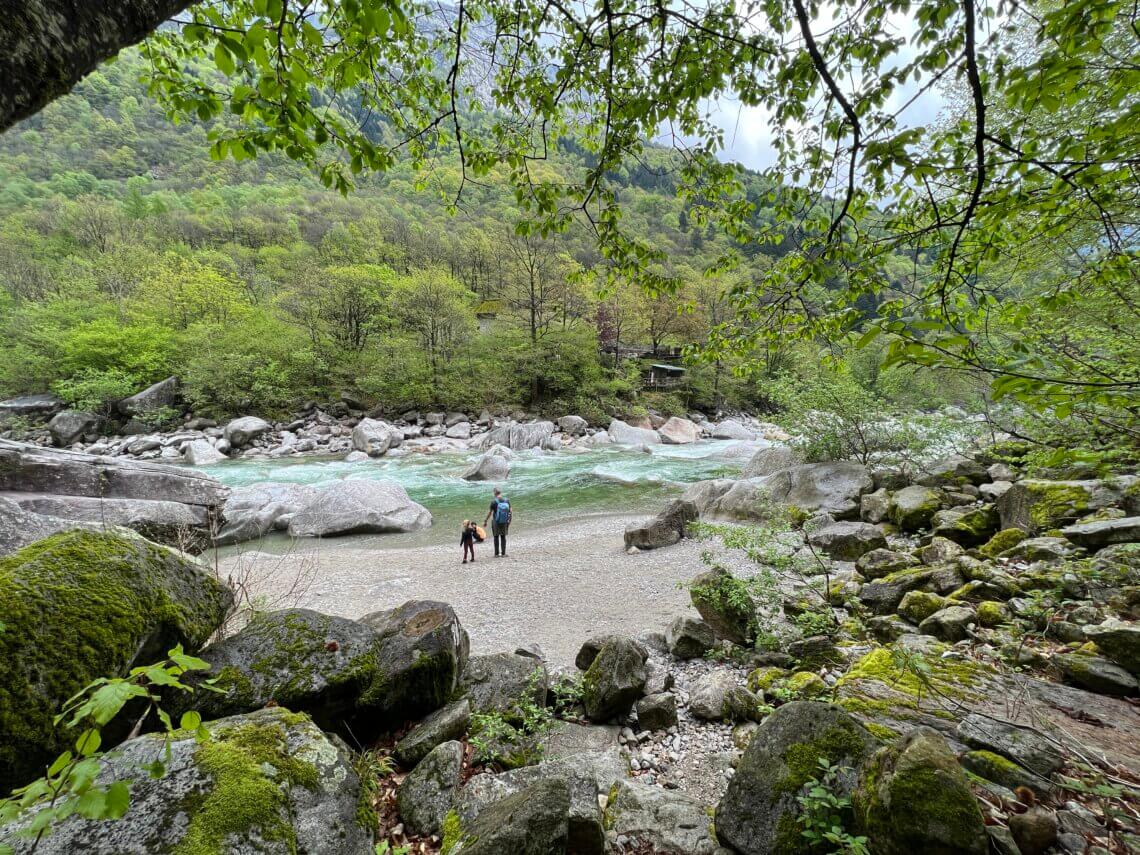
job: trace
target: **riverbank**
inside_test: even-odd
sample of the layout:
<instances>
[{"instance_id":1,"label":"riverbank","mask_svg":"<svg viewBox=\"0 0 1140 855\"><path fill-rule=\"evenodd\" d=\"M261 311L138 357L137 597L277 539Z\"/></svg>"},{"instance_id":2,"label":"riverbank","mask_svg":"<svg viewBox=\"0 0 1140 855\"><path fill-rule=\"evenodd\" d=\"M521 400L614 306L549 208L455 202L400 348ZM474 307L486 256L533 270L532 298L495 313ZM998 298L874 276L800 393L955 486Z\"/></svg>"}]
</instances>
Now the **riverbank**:
<instances>
[{"instance_id":1,"label":"riverbank","mask_svg":"<svg viewBox=\"0 0 1140 855\"><path fill-rule=\"evenodd\" d=\"M278 600L299 585L291 604L353 619L415 598L449 602L471 637L472 653L492 653L538 643L552 665L571 665L583 639L602 632L635 635L648 628L663 631L673 617L690 609L688 591L678 587L699 572L701 544L688 540L669 548L629 555L624 552L622 534L626 526L645 519L644 515L609 514L581 517L535 528L520 522L511 529L508 559L494 559L490 542L478 546L476 563L462 565L457 531L453 543L375 550L366 538L295 542L285 554L259 551L254 543L218 558L221 577L249 578L255 594Z\"/></svg>"}]
</instances>

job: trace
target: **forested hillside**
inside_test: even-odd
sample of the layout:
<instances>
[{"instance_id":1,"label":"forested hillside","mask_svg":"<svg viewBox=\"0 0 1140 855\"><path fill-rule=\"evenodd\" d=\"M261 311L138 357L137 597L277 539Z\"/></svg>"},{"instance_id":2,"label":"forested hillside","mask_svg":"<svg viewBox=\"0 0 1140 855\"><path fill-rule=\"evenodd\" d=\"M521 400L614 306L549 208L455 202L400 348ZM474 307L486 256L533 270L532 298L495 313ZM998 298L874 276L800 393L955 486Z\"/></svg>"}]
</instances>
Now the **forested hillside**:
<instances>
[{"instance_id":1,"label":"forested hillside","mask_svg":"<svg viewBox=\"0 0 1140 855\"><path fill-rule=\"evenodd\" d=\"M667 408L767 405L770 378L795 367L815 369L818 353L761 344L760 352L689 361L686 382L667 398L641 395L637 361L616 358L614 344L668 350L705 342L712 328L730 318L729 293L767 267L782 248L746 246L740 265L716 277L703 274L730 246L723 233L693 221L675 191L675 154L659 149L617 178L628 223L668 259L661 271L683 282L676 294L653 296L630 280L604 291L583 272L598 261L596 236L580 226L551 238L517 233L518 205L505 179L466 184L458 210L448 209L460 176L455 162L441 162L424 183L406 166L362 181L348 197L324 189L308 170L282 156L217 161L208 158L207 124L172 125L146 95L143 61L132 52L93 74L72 94L0 137L0 392L55 390L87 409L175 373L183 378L190 401L204 413L283 412L309 398L333 397L348 389L392 409L435 406L464 409L517 406L597 417L646 403ZM581 166L582 153L567 142L540 167L548 178ZM758 176L745 176L759 223L765 218L766 189ZM746 380L732 372L744 355L763 371ZM932 383L910 391L918 403L938 403ZM877 382L876 353L860 377L867 386Z\"/></svg>"},{"instance_id":2,"label":"forested hillside","mask_svg":"<svg viewBox=\"0 0 1140 855\"><path fill-rule=\"evenodd\" d=\"M301 166L273 157L240 163L210 161L203 126L172 126L145 96L140 59L132 55L91 75L77 91L3 137L0 153L3 350L0 385L8 392L41 390L50 385L84 397L113 397L171 374L183 375L192 401L205 411L281 411L311 396L327 396L349 387L393 408L439 405L458 409L510 405L584 407L627 400L636 387L636 374L600 354L600 343L678 346L703 339L733 278L704 279L698 274L723 246L690 223L672 192L666 157L629 175L625 191L631 212L649 238L669 252L671 270L692 284L676 296L653 299L631 286L600 299L590 282L574 275L594 260L590 235L575 232L552 239L516 235L514 199L504 184L492 182L466 191L460 211L450 215L440 189L456 183L458 171L444 163L433 177L438 187L418 188L411 173L400 169L366 183L350 199L324 189ZM713 394L702 372L691 391L698 401ZM563 150L546 167L553 172L576 155ZM484 314L487 331L480 335L476 313Z\"/></svg>"}]
</instances>

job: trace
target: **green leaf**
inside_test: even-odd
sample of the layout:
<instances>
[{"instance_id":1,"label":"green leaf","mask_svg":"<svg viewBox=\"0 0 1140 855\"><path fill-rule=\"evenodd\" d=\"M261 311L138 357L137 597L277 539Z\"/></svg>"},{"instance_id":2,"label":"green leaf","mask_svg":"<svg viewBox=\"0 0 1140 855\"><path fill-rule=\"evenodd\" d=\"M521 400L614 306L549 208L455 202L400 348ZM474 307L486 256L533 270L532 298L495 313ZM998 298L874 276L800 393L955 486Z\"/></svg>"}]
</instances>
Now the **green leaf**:
<instances>
[{"instance_id":1,"label":"green leaf","mask_svg":"<svg viewBox=\"0 0 1140 855\"><path fill-rule=\"evenodd\" d=\"M199 713L195 711L187 711L180 717L180 729L187 730L196 730L200 726L202 721Z\"/></svg>"},{"instance_id":2,"label":"green leaf","mask_svg":"<svg viewBox=\"0 0 1140 855\"><path fill-rule=\"evenodd\" d=\"M76 750L80 756L89 756L97 752L101 744L101 735L99 730L94 728L89 728L82 733L76 741Z\"/></svg>"}]
</instances>

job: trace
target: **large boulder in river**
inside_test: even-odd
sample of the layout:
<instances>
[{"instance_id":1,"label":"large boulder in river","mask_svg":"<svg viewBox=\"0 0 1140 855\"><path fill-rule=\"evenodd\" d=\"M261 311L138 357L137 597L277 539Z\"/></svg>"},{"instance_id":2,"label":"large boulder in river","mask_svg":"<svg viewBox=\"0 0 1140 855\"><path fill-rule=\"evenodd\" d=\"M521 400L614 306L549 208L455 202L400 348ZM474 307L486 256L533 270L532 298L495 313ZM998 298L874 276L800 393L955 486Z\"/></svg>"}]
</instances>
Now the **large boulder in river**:
<instances>
[{"instance_id":1,"label":"large boulder in river","mask_svg":"<svg viewBox=\"0 0 1140 855\"><path fill-rule=\"evenodd\" d=\"M319 497L320 489L310 485L281 482L264 482L248 486L235 488L227 499L223 512L224 524L215 538L217 545L225 545L257 539L277 530L285 530L295 514Z\"/></svg>"},{"instance_id":2,"label":"large boulder in river","mask_svg":"<svg viewBox=\"0 0 1140 855\"><path fill-rule=\"evenodd\" d=\"M55 534L0 560L0 659L0 791L5 792L43 773L46 764L71 744L75 735L52 724L66 700L94 679L125 674L130 668L160 660L178 643L190 651L200 649L233 605L233 594L200 567L159 546L140 540L82 530ZM105 743L116 735L113 728L104 731Z\"/></svg>"},{"instance_id":3,"label":"large boulder in river","mask_svg":"<svg viewBox=\"0 0 1140 855\"><path fill-rule=\"evenodd\" d=\"M868 468L858 463L846 462L831 462L800 465L778 471L766 480L772 500L808 512L827 512L838 519L857 518L860 507L860 497L874 489L873 481Z\"/></svg>"},{"instance_id":4,"label":"large boulder in river","mask_svg":"<svg viewBox=\"0 0 1140 855\"><path fill-rule=\"evenodd\" d=\"M98 526L115 525L127 526L151 538L193 551L206 546L208 534L229 491L213 477L183 467L44 448L0 439L0 495L31 512Z\"/></svg>"},{"instance_id":5,"label":"large boulder in river","mask_svg":"<svg viewBox=\"0 0 1140 855\"><path fill-rule=\"evenodd\" d=\"M370 418L364 418L352 430L351 438L353 449L367 454L371 457L381 457L391 448L398 445L402 439L402 431L382 421Z\"/></svg>"},{"instance_id":6,"label":"large boulder in river","mask_svg":"<svg viewBox=\"0 0 1140 855\"><path fill-rule=\"evenodd\" d=\"M73 855L121 855L125 853L224 852L275 855L298 851L313 855L372 855L372 831L361 825L361 785L347 748L338 738L327 736L308 718L277 707L210 723L210 739L200 743L192 732L178 731L167 746L161 735L149 734L131 740L100 758L98 782L105 786L117 781L130 781L130 802L126 814L114 821L87 820L74 813L40 841L17 837L10 841L19 855ZM165 775L154 779L148 770L158 762L165 766Z\"/></svg>"},{"instance_id":7,"label":"large boulder in river","mask_svg":"<svg viewBox=\"0 0 1140 855\"><path fill-rule=\"evenodd\" d=\"M569 436L576 437L585 435L589 426L587 420L577 415L568 415L558 419L558 429Z\"/></svg>"},{"instance_id":8,"label":"large boulder in river","mask_svg":"<svg viewBox=\"0 0 1140 855\"><path fill-rule=\"evenodd\" d=\"M140 392L119 401L116 406L117 410L123 415L132 416L149 413L166 408L174 408L181 404L181 391L179 379L175 377L170 377L157 383Z\"/></svg>"},{"instance_id":9,"label":"large boulder in river","mask_svg":"<svg viewBox=\"0 0 1140 855\"><path fill-rule=\"evenodd\" d=\"M895 745L881 749L866 769L864 781L852 796L859 827L869 838L871 851L885 855L909 855L920 852L926 855L987 855L989 845L983 816L964 772L944 738L929 728L917 728Z\"/></svg>"},{"instance_id":10,"label":"large boulder in river","mask_svg":"<svg viewBox=\"0 0 1140 855\"><path fill-rule=\"evenodd\" d=\"M483 453L480 458L465 470L460 477L468 481L503 481L508 478L510 470L510 450L500 445L495 445Z\"/></svg>"},{"instance_id":11,"label":"large boulder in river","mask_svg":"<svg viewBox=\"0 0 1140 855\"><path fill-rule=\"evenodd\" d=\"M607 433L611 441L616 444L634 446L660 444L662 440L657 431L647 428L635 427L619 419L612 419L607 429Z\"/></svg>"},{"instance_id":12,"label":"large boulder in river","mask_svg":"<svg viewBox=\"0 0 1140 855\"><path fill-rule=\"evenodd\" d=\"M625 549L651 550L675 544L685 537L687 526L698 519L698 512L695 503L682 499L674 499L654 518L643 524L627 527L624 534Z\"/></svg>"},{"instance_id":13,"label":"large boulder in river","mask_svg":"<svg viewBox=\"0 0 1140 855\"><path fill-rule=\"evenodd\" d=\"M746 428L738 421L734 419L726 419L714 425L711 432L713 439L732 440L752 440L756 438L756 433Z\"/></svg>"},{"instance_id":14,"label":"large boulder in river","mask_svg":"<svg viewBox=\"0 0 1140 855\"><path fill-rule=\"evenodd\" d=\"M80 440L85 434L94 429L98 421L97 417L93 413L71 410L65 410L56 414L47 425L54 445L58 447L64 447L69 446Z\"/></svg>"},{"instance_id":15,"label":"large boulder in river","mask_svg":"<svg viewBox=\"0 0 1140 855\"><path fill-rule=\"evenodd\" d=\"M289 534L298 537L320 537L351 534L406 532L429 527L433 518L428 510L410 499L402 486L393 481L348 480L324 487L318 497L295 514L289 524Z\"/></svg>"},{"instance_id":16,"label":"large boulder in river","mask_svg":"<svg viewBox=\"0 0 1140 855\"><path fill-rule=\"evenodd\" d=\"M674 416L670 418L658 428L658 433L662 441L667 444L690 444L700 439L700 428L690 420Z\"/></svg>"},{"instance_id":17,"label":"large boulder in river","mask_svg":"<svg viewBox=\"0 0 1140 855\"><path fill-rule=\"evenodd\" d=\"M790 446L774 445L766 448L762 448L753 455L743 469L741 474L743 478L761 477L773 474L778 471L802 464L801 455Z\"/></svg>"},{"instance_id":18,"label":"large boulder in river","mask_svg":"<svg viewBox=\"0 0 1140 855\"><path fill-rule=\"evenodd\" d=\"M799 819L803 810L797 799L807 781L820 776L820 759L847 770L839 774L832 793L838 797L850 796L856 786L856 769L873 754L879 743L861 724L837 706L809 701L797 701L780 706L757 728L716 811L716 832L720 841L743 855L796 855L813 851L811 845L801 834Z\"/></svg>"},{"instance_id":19,"label":"large boulder in river","mask_svg":"<svg viewBox=\"0 0 1140 855\"><path fill-rule=\"evenodd\" d=\"M232 448L239 449L247 445L258 437L268 432L272 429L271 425L263 419L253 416L247 416L234 419L227 423L223 430L224 437L230 444Z\"/></svg>"},{"instance_id":20,"label":"large boulder in river","mask_svg":"<svg viewBox=\"0 0 1140 855\"><path fill-rule=\"evenodd\" d=\"M202 466L215 464L227 460L227 456L219 451L205 438L192 440L184 445L181 452L183 460L188 464L194 466Z\"/></svg>"},{"instance_id":21,"label":"large boulder in river","mask_svg":"<svg viewBox=\"0 0 1140 855\"><path fill-rule=\"evenodd\" d=\"M489 448L497 444L505 446L513 451L519 451L534 448L541 448L553 435L555 431L555 423L548 421L541 421L528 423L511 423L494 429L484 434L480 441L480 447Z\"/></svg>"}]
</instances>

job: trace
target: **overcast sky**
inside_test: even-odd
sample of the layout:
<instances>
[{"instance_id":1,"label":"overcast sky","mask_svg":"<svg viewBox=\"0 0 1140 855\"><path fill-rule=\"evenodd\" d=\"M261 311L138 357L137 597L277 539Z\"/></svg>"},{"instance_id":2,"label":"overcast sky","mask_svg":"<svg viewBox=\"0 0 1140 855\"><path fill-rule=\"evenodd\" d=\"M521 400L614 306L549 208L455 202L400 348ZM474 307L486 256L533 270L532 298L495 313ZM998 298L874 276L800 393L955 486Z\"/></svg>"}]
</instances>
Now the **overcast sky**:
<instances>
[{"instance_id":1,"label":"overcast sky","mask_svg":"<svg viewBox=\"0 0 1140 855\"><path fill-rule=\"evenodd\" d=\"M714 122L724 129L725 149L723 159L736 161L752 169L760 170L773 165L775 155L771 143L771 115L763 108L743 106L729 99L723 99L712 107ZM934 121L945 106L945 100L939 89L925 94L902 114L902 123L908 126L926 125ZM895 14L888 17L888 25L907 41L899 54L900 63L908 61L915 55L909 43L915 29L913 23L905 16ZM896 109L913 96L917 88L913 80L895 93L892 103ZM825 14L813 29L821 30L833 23Z\"/></svg>"}]
</instances>

